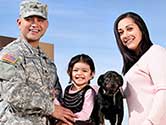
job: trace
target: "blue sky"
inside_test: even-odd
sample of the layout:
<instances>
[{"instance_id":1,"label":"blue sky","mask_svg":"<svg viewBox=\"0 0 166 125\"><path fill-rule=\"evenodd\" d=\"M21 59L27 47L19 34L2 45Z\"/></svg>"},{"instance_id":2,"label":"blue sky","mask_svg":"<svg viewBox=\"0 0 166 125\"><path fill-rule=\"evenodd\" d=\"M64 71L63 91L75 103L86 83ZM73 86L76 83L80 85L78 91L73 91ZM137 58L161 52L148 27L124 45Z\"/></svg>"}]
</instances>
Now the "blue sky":
<instances>
[{"instance_id":1,"label":"blue sky","mask_svg":"<svg viewBox=\"0 0 166 125\"><path fill-rule=\"evenodd\" d=\"M45 35L41 40L45 42L53 43L55 47L55 62L57 66L58 70L59 77L63 87L67 85L68 81L68 77L66 73L68 63L71 58L72 57L78 54L83 53L90 55L94 60L96 68L96 77L92 80L92 84L96 84L96 80L100 74L108 70L115 70L121 72L122 63L121 56L117 48L113 31L113 25L116 18L121 14L128 11L132 11L137 13L141 15L145 21L149 30L150 36L153 42L162 46L166 47L166 8L166 0L103 0L41 0L48 4L49 9L49 27ZM6 0L0 0L0 13L1 19L0 28L1 26L0 35L15 37L19 36L19 31L16 24L16 19L18 18L18 14L19 4L21 0L11 0L10 2ZM125 116L124 125L127 125L126 120L126 114Z\"/></svg>"}]
</instances>

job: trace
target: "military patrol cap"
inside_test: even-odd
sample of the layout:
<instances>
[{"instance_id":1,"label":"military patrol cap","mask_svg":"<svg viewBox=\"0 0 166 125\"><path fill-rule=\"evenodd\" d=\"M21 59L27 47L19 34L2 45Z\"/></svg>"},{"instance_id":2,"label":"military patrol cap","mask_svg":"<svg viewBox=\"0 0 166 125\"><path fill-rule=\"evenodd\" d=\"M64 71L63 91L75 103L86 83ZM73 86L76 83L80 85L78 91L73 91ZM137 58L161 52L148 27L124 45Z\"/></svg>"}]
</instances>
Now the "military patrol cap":
<instances>
[{"instance_id":1,"label":"military patrol cap","mask_svg":"<svg viewBox=\"0 0 166 125\"><path fill-rule=\"evenodd\" d=\"M39 16L45 18L43 19L47 19L48 9L47 5L43 3L39 2L41 1L35 0L22 0L22 2L20 4L20 17L27 18L25 17L34 16Z\"/></svg>"}]
</instances>

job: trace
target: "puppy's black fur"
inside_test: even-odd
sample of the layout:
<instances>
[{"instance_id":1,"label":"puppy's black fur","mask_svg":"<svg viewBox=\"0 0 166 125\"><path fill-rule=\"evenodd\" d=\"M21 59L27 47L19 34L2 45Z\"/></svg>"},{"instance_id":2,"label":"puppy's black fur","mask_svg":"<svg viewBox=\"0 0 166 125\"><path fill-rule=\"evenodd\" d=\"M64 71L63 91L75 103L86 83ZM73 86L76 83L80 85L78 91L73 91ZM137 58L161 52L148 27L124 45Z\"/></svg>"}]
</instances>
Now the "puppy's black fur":
<instances>
[{"instance_id":1,"label":"puppy's black fur","mask_svg":"<svg viewBox=\"0 0 166 125\"><path fill-rule=\"evenodd\" d=\"M105 119L109 120L111 125L121 125L123 118L124 111L123 108L123 97L121 92L119 88L120 87L123 85L123 80L122 76L117 73L118 72L113 71L109 71L104 74L100 75L98 79L98 84L100 87L98 93L96 97L94 109L92 113L92 118L95 124L96 125L104 125L104 119Z\"/></svg>"}]
</instances>

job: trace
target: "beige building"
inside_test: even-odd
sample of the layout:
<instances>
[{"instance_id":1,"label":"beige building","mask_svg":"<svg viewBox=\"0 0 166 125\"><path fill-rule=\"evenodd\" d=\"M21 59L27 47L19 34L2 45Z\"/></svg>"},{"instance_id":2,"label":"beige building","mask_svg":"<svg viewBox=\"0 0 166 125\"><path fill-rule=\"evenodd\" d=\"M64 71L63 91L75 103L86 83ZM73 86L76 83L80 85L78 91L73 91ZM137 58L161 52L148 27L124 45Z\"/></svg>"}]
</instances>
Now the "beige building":
<instances>
[{"instance_id":1,"label":"beige building","mask_svg":"<svg viewBox=\"0 0 166 125\"><path fill-rule=\"evenodd\" d=\"M41 42L40 42L39 46L41 47L50 58L50 59L54 60L54 45L49 43ZM16 39L16 38L4 36L0 36L0 49L1 49L9 43Z\"/></svg>"}]
</instances>

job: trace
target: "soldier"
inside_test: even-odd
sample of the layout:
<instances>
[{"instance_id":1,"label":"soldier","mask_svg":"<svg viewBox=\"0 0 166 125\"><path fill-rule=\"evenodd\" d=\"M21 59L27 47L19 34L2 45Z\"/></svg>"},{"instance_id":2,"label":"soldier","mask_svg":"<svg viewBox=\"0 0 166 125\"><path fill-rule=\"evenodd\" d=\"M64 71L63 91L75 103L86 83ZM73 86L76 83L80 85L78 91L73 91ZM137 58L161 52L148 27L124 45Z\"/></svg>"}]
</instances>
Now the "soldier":
<instances>
[{"instance_id":1,"label":"soldier","mask_svg":"<svg viewBox=\"0 0 166 125\"><path fill-rule=\"evenodd\" d=\"M60 106L52 104L55 97L60 97L62 92L60 84L58 78L55 65L39 47L39 40L44 34L47 29L48 25L47 14L47 5L36 0L23 0L20 5L20 12L19 19L17 19L17 23L20 31L20 36L14 41L9 44L1 50L0 55L0 125L49 125L48 117L52 116L53 117L61 120L70 125L74 121L74 117L73 113L69 110Z\"/></svg>"}]
</instances>

